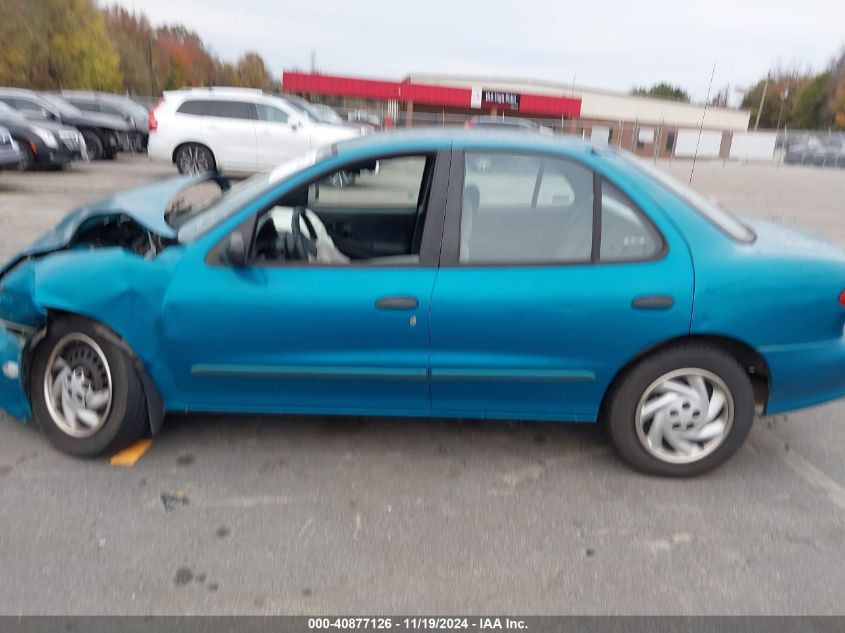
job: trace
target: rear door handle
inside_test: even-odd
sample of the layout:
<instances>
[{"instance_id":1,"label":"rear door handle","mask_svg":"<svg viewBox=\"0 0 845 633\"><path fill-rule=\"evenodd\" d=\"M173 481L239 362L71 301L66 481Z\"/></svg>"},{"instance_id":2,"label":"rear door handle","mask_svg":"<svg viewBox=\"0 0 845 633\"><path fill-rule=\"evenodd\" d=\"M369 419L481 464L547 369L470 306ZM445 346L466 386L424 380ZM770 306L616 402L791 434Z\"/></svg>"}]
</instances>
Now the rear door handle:
<instances>
[{"instance_id":1,"label":"rear door handle","mask_svg":"<svg viewBox=\"0 0 845 633\"><path fill-rule=\"evenodd\" d=\"M636 309L651 310L664 310L672 308L674 305L674 300L672 296L659 294L657 295L648 295L635 298L632 302L632 307Z\"/></svg>"},{"instance_id":2,"label":"rear door handle","mask_svg":"<svg viewBox=\"0 0 845 633\"><path fill-rule=\"evenodd\" d=\"M419 303L416 297L405 295L398 295L396 296L392 296L384 297L376 301L376 307L380 310L412 310L418 308Z\"/></svg>"}]
</instances>

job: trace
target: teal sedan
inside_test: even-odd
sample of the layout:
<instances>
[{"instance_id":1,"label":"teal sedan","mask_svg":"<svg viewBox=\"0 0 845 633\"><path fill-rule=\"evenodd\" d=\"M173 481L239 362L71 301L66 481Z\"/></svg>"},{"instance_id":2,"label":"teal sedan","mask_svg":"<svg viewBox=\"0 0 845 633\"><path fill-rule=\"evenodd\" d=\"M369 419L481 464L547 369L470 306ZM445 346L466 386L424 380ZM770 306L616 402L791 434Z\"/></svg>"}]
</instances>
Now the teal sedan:
<instances>
[{"instance_id":1,"label":"teal sedan","mask_svg":"<svg viewBox=\"0 0 845 633\"><path fill-rule=\"evenodd\" d=\"M22 421L34 421L52 443L70 454L89 456L115 450L161 428L167 411L456 417L603 423L623 459L642 471L664 475L693 475L709 470L733 455L747 436L756 413L780 413L845 396L845 253L816 238L777 224L737 218L633 156L559 136L469 129L384 133L318 150L234 186L216 175L173 178L83 207L0 269L0 406ZM212 203L191 202L190 190L213 181L221 191ZM356 175L339 187L336 174Z\"/></svg>"}]
</instances>

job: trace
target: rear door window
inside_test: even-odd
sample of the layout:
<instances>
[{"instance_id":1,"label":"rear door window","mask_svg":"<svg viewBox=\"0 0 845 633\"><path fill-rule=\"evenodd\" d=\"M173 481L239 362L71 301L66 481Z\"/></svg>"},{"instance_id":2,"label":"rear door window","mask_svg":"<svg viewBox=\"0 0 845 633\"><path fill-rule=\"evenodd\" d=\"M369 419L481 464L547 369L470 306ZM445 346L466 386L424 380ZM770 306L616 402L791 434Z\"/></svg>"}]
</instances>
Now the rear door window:
<instances>
[{"instance_id":1,"label":"rear door window","mask_svg":"<svg viewBox=\"0 0 845 633\"><path fill-rule=\"evenodd\" d=\"M203 100L186 100L177 110L177 112L183 114L197 115L201 116L206 115L208 111L209 101Z\"/></svg>"},{"instance_id":2,"label":"rear door window","mask_svg":"<svg viewBox=\"0 0 845 633\"><path fill-rule=\"evenodd\" d=\"M500 153L471 153L466 154L465 184L461 225L459 262L463 263L506 264L570 262L590 262L592 252L593 200L593 171L570 160L542 156Z\"/></svg>"},{"instance_id":3,"label":"rear door window","mask_svg":"<svg viewBox=\"0 0 845 633\"><path fill-rule=\"evenodd\" d=\"M225 118L251 120L255 119L255 108L254 104L244 102L232 101L217 101L217 116Z\"/></svg>"}]
</instances>

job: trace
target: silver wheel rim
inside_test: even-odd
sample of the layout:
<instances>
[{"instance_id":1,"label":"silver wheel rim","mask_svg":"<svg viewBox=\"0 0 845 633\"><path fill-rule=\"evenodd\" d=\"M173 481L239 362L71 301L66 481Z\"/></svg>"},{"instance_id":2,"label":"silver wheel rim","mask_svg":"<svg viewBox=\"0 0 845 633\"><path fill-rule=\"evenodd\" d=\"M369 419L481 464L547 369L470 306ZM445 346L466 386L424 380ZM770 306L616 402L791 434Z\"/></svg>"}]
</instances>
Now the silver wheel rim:
<instances>
[{"instance_id":1,"label":"silver wheel rim","mask_svg":"<svg viewBox=\"0 0 845 633\"><path fill-rule=\"evenodd\" d=\"M734 402L729 389L720 378L711 372L698 368L684 368L667 373L656 380L646 389L637 406L635 423L638 439L649 454L664 462L676 464L686 464L698 461L713 453L724 441L730 432L734 417Z\"/></svg>"},{"instance_id":2,"label":"silver wheel rim","mask_svg":"<svg viewBox=\"0 0 845 633\"><path fill-rule=\"evenodd\" d=\"M102 350L92 338L80 333L72 333L63 337L54 348L49 358L44 379L44 392L48 411L53 421L62 432L74 438L90 438L101 429L108 417L112 406L113 386L109 364Z\"/></svg>"},{"instance_id":3,"label":"silver wheel rim","mask_svg":"<svg viewBox=\"0 0 845 633\"><path fill-rule=\"evenodd\" d=\"M179 165L182 172L186 174L197 175L208 172L210 169L207 153L198 146L188 146L179 151Z\"/></svg>"}]
</instances>

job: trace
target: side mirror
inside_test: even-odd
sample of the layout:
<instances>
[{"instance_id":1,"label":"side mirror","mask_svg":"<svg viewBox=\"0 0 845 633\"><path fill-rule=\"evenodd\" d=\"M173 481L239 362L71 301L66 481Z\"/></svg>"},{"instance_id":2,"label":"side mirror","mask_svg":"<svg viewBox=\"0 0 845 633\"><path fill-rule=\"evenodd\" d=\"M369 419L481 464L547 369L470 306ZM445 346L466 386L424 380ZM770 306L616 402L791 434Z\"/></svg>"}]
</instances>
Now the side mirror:
<instances>
[{"instance_id":1,"label":"side mirror","mask_svg":"<svg viewBox=\"0 0 845 633\"><path fill-rule=\"evenodd\" d=\"M246 266L246 249L243 237L240 232L234 232L229 237L223 250L223 260L230 265L239 268Z\"/></svg>"}]
</instances>

